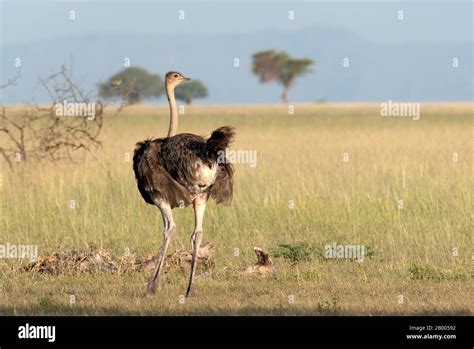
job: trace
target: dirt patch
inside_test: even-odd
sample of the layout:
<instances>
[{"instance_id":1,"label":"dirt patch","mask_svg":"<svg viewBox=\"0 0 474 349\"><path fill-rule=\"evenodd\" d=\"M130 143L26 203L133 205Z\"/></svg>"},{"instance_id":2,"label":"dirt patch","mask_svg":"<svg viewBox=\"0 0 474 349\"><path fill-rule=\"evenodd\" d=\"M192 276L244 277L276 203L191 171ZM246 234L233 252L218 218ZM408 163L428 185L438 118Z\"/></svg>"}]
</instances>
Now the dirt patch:
<instances>
[{"instance_id":1,"label":"dirt patch","mask_svg":"<svg viewBox=\"0 0 474 349\"><path fill-rule=\"evenodd\" d=\"M45 273L53 275L82 273L93 272L107 272L122 273L136 271L152 271L158 258L158 254L150 254L142 259L133 254L126 256L118 256L104 249L86 251L58 251L48 256L39 259L25 266L21 267L21 271L32 272ZM185 270L190 264L192 256L192 251L177 251L168 255L165 260L165 267L164 272L174 269ZM209 269L212 265L212 256L214 252L214 245L209 242L200 247L198 254L198 265L205 269Z\"/></svg>"}]
</instances>

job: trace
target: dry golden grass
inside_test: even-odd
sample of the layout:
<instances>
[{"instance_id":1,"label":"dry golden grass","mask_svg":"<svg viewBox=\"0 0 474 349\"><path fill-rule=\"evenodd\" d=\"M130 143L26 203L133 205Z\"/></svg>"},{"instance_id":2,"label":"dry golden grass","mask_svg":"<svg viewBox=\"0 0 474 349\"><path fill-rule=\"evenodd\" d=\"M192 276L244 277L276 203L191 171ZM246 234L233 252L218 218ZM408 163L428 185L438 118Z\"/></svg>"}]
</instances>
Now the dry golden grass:
<instances>
[{"instance_id":1,"label":"dry golden grass","mask_svg":"<svg viewBox=\"0 0 474 349\"><path fill-rule=\"evenodd\" d=\"M180 120L179 131L207 135L217 127L228 124L237 127L238 137L233 149L257 150L257 167L237 164L234 202L230 208L209 204L205 218L204 241L212 241L217 248L211 274L197 279L194 296L182 302L188 274L179 272L165 275L155 296L142 299L149 274L136 272L124 275L101 273L54 276L17 271L18 262L8 260L0 261L1 281L0 314L36 315L203 314L355 315L360 314L472 314L474 310L472 270L473 170L473 104L430 104L421 106L421 120L415 121L407 117L381 117L376 104L295 105L295 115L288 115L287 107L274 105L242 106L190 106ZM107 119L102 148L97 155L108 170L109 174L91 157L78 164L18 164L14 171L4 168L1 192L1 243L38 245L40 257L57 250L85 250L92 246L109 249L120 255L129 250L138 256L144 256L160 248L162 225L158 210L144 203L136 189L130 158L136 141L166 134L168 107L136 106ZM317 252L327 244L363 244L375 253L360 263L349 260L325 260L318 252L309 260L294 264L282 258L273 258L277 272L272 277L242 277L238 272L255 263L253 247L259 246L267 250L279 244L305 242ZM193 225L193 209L173 210L178 229L169 251L188 249ZM75 200L77 209L69 209L69 200ZM344 152L349 153L349 162L342 161ZM403 209L397 209L397 200L403 200ZM75 296L75 304L70 306L70 294ZM459 154L459 161L453 161L453 153ZM288 208L291 199L295 208ZM453 247L460 252L453 256Z\"/></svg>"}]
</instances>

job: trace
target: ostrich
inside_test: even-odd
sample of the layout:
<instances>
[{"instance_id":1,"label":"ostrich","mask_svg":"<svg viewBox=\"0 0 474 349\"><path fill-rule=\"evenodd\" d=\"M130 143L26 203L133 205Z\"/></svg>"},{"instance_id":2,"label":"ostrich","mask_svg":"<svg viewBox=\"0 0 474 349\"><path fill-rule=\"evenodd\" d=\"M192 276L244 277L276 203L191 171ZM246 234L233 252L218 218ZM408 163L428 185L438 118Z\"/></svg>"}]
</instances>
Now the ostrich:
<instances>
[{"instance_id":1,"label":"ostrich","mask_svg":"<svg viewBox=\"0 0 474 349\"><path fill-rule=\"evenodd\" d=\"M195 220L195 227L191 237L192 249L191 269L186 297L190 294L196 269L197 255L202 238L204 213L208 199L212 197L217 203L230 204L233 193L233 167L223 155L235 136L234 128L227 126L221 127L213 131L210 138L206 139L200 136L187 133L177 134L178 120L178 115L174 91L175 87L183 82L192 80L177 72L171 71L166 74L165 81L166 92L170 109L170 123L167 137L144 141L136 144L133 160L133 166L138 189L146 203L157 206L161 213L164 225L164 238L158 259L147 288L146 295L155 293L157 284L163 265L171 236L176 232L176 226L172 214L172 209L176 207L184 207L193 204Z\"/></svg>"}]
</instances>

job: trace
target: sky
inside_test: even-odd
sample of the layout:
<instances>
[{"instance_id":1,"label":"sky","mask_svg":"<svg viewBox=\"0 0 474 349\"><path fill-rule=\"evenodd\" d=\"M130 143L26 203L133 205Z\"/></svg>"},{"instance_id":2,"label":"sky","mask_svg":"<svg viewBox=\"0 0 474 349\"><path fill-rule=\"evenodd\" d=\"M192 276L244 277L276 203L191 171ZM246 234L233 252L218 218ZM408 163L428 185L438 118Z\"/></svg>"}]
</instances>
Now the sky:
<instances>
[{"instance_id":1,"label":"sky","mask_svg":"<svg viewBox=\"0 0 474 349\"><path fill-rule=\"evenodd\" d=\"M312 73L300 78L292 89L292 98L298 102L321 100L336 101L371 101L391 98L438 101L473 100L473 0L427 0L393 1L388 0L302 1L259 0L173 1L64 0L60 1L30 0L0 0L0 83L15 75L15 58L22 56L22 83L0 91L0 99L13 103L29 102L31 98L44 101L47 95L38 90L38 78L47 76L74 57L75 74L86 89L96 89L97 81L107 78L122 68L124 57L133 57L133 63L155 73L162 74L171 69L183 69L204 80L211 93L202 103L247 103L278 102L281 93L278 84L261 85L251 72L251 55L260 49L285 50L298 57L309 57L316 62ZM342 58L351 56L351 66L346 70L341 64ZM235 56L240 56L241 68L236 70L232 63ZM223 89L221 75L228 78L227 87ZM452 69L453 58L460 61L459 67ZM291 10L294 18L288 18ZM72 10L75 18L70 20Z\"/></svg>"},{"instance_id":2,"label":"sky","mask_svg":"<svg viewBox=\"0 0 474 349\"><path fill-rule=\"evenodd\" d=\"M397 1L382 0L374 1L347 0L343 1L275 1L255 0L187 1L130 1L104 0L86 1L0 0L1 22L1 44L23 43L57 37L91 33L133 33L137 34L156 33L245 33L269 30L295 30L315 25L328 26L349 30L369 40L379 43L401 43L422 41L435 43L472 41L472 30L473 6L471 0ZM405 20L402 28L398 26L394 14L400 10L404 11ZM76 20L72 22L67 19L70 10L76 11ZM185 21L179 21L178 17L180 10L185 11ZM287 13L292 10L295 14L295 19L289 22ZM388 22L394 26L387 26Z\"/></svg>"}]
</instances>

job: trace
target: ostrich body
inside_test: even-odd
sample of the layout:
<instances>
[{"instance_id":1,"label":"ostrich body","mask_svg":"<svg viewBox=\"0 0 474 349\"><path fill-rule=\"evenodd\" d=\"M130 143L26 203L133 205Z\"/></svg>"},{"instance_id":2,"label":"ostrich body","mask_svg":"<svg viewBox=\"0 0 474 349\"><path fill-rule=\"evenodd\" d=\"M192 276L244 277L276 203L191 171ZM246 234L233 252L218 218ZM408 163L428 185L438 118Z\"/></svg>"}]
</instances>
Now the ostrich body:
<instances>
[{"instance_id":1,"label":"ostrich body","mask_svg":"<svg viewBox=\"0 0 474 349\"><path fill-rule=\"evenodd\" d=\"M138 189L146 203L157 206L162 214L164 226L164 241L153 273L148 285L146 294L154 293L164 261L171 236L176 232L176 226L172 214L172 209L176 207L184 207L193 204L195 216L195 227L191 237L192 251L191 271L186 296L190 293L196 269L197 254L202 238L204 212L209 197L214 198L217 203L230 204L233 193L233 167L222 155L225 150L231 143L235 134L232 127L226 126L215 130L208 139L190 133L176 134L178 125L178 115L174 92L174 88L181 83L190 79L177 72L167 72L165 80L166 91L170 108L170 123L168 137L142 141L136 144L133 160L133 165Z\"/></svg>"}]
</instances>

